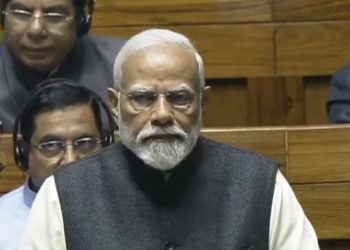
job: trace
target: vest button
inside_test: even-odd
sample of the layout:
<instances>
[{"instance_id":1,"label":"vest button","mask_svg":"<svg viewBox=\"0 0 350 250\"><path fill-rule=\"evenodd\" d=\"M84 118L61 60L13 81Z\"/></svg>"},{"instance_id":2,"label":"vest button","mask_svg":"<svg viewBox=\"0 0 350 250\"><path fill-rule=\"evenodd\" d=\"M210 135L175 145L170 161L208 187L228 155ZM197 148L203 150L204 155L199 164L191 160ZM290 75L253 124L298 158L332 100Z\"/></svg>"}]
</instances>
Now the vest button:
<instances>
[{"instance_id":1,"label":"vest button","mask_svg":"<svg viewBox=\"0 0 350 250\"><path fill-rule=\"evenodd\" d=\"M177 246L178 247L180 246L176 244L171 242L167 242L165 245L165 250L176 250Z\"/></svg>"}]
</instances>

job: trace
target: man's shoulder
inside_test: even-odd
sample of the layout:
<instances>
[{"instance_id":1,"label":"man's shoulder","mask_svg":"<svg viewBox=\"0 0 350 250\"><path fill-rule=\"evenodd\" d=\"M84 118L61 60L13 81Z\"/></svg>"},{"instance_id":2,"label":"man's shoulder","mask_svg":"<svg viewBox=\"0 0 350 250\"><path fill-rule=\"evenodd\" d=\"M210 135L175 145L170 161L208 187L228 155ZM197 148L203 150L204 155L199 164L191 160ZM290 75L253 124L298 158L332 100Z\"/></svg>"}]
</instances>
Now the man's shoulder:
<instances>
[{"instance_id":1,"label":"man's shoulder","mask_svg":"<svg viewBox=\"0 0 350 250\"><path fill-rule=\"evenodd\" d=\"M22 204L23 200L24 184L18 188L0 197L0 249L17 249L18 239L21 235L24 227L27 211L27 209L23 209L23 205Z\"/></svg>"},{"instance_id":2,"label":"man's shoulder","mask_svg":"<svg viewBox=\"0 0 350 250\"><path fill-rule=\"evenodd\" d=\"M24 185L21 185L21 186L7 193L0 197L0 207L3 203L4 202L8 200L15 199L16 199L23 194L24 189Z\"/></svg>"},{"instance_id":3,"label":"man's shoulder","mask_svg":"<svg viewBox=\"0 0 350 250\"><path fill-rule=\"evenodd\" d=\"M347 64L336 70L336 71L333 75L333 83L344 83L344 81L350 82L350 64Z\"/></svg>"},{"instance_id":4,"label":"man's shoulder","mask_svg":"<svg viewBox=\"0 0 350 250\"><path fill-rule=\"evenodd\" d=\"M23 199L24 185L23 185L10 192L0 197L0 214L7 210L12 209L17 206L18 206L18 202L19 204Z\"/></svg>"},{"instance_id":5,"label":"man's shoulder","mask_svg":"<svg viewBox=\"0 0 350 250\"><path fill-rule=\"evenodd\" d=\"M333 74L331 82L331 87L327 105L327 109L329 110L330 109L330 105L334 102L343 101L347 101L349 100L350 80L350 64L347 64L339 69Z\"/></svg>"},{"instance_id":6,"label":"man's shoulder","mask_svg":"<svg viewBox=\"0 0 350 250\"><path fill-rule=\"evenodd\" d=\"M117 38L104 36L91 35L87 35L83 38L86 43L89 43L94 46L98 48L98 49L107 50L119 51L124 44L125 42L125 40Z\"/></svg>"}]
</instances>

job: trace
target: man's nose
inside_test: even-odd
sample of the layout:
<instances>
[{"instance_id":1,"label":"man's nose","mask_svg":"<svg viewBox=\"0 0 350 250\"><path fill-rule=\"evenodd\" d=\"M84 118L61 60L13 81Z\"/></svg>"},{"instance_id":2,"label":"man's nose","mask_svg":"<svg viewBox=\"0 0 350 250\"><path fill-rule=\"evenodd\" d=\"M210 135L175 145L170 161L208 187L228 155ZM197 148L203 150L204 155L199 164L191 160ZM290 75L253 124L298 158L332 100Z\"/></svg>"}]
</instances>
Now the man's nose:
<instances>
[{"instance_id":1,"label":"man's nose","mask_svg":"<svg viewBox=\"0 0 350 250\"><path fill-rule=\"evenodd\" d=\"M66 147L62 161L61 160L62 165L65 164L67 164L77 160L78 158L78 157L74 150L73 146L69 145L66 146Z\"/></svg>"},{"instance_id":2,"label":"man's nose","mask_svg":"<svg viewBox=\"0 0 350 250\"><path fill-rule=\"evenodd\" d=\"M160 95L158 98L158 99L154 105L151 115L151 123L154 125L165 125L172 124L174 119L171 106L166 99L164 95Z\"/></svg>"},{"instance_id":3,"label":"man's nose","mask_svg":"<svg viewBox=\"0 0 350 250\"><path fill-rule=\"evenodd\" d=\"M35 15L30 20L28 24L28 36L33 39L42 39L42 38L47 36L47 30L46 25L44 21L41 16Z\"/></svg>"}]
</instances>

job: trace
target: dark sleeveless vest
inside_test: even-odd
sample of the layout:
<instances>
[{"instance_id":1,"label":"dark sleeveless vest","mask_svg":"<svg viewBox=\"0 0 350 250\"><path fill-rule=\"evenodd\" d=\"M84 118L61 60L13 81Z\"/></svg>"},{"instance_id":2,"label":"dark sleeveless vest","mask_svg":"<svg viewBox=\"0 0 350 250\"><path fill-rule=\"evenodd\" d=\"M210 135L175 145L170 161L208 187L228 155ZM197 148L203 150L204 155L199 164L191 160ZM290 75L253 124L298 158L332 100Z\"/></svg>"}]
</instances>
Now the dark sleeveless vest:
<instances>
[{"instance_id":1,"label":"dark sleeveless vest","mask_svg":"<svg viewBox=\"0 0 350 250\"><path fill-rule=\"evenodd\" d=\"M132 250L145 249L153 250L162 249L180 249L197 250L201 249L268 250L270 213L274 190L277 165L270 160L256 154L237 149L202 138L198 142L194 150L171 174L166 182L162 173L147 166L121 144L112 145L93 155L60 170L55 173L55 180L62 210L67 248L73 250L84 250L93 249L97 250L122 249Z\"/></svg>"}]
</instances>

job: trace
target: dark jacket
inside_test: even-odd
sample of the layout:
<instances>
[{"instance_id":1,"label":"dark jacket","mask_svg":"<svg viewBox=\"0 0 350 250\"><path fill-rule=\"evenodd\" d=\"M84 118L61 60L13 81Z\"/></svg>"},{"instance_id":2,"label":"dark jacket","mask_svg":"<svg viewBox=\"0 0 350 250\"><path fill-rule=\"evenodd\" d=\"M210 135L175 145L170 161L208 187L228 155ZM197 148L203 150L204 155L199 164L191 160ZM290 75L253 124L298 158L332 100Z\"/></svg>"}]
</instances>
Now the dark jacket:
<instances>
[{"instance_id":1,"label":"dark jacket","mask_svg":"<svg viewBox=\"0 0 350 250\"><path fill-rule=\"evenodd\" d=\"M0 120L3 124L3 128L4 132L11 132L14 123L14 119L23 107L27 100L30 92L38 83L50 78L66 78L71 80L82 86L88 87L99 95L105 100L107 99L106 89L113 86L113 66L115 58L120 49L123 44L121 40L103 37L96 37L87 35L78 39L74 48L62 65L53 73L49 74L31 70L25 67L22 63L12 56L12 54L8 49L5 41L0 50Z\"/></svg>"},{"instance_id":2,"label":"dark jacket","mask_svg":"<svg viewBox=\"0 0 350 250\"><path fill-rule=\"evenodd\" d=\"M62 168L55 173L55 180L63 216L66 241L68 249L100 250L119 249L135 250L140 249L186 249L190 250L197 249L205 250L222 249L242 250L247 249L268 250L270 216L277 166L274 162L261 156L208 140L200 138L195 149L183 162L172 171L170 178L166 181L162 172L149 167L121 144L110 145L99 153L72 164L72 167Z\"/></svg>"}]
</instances>

